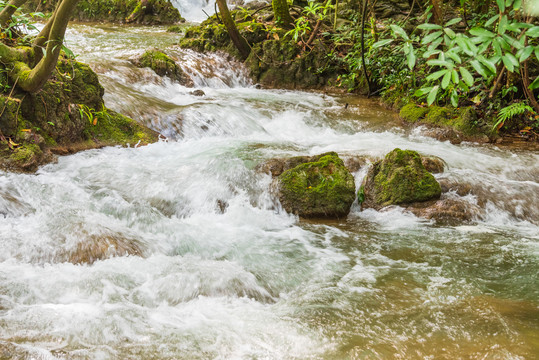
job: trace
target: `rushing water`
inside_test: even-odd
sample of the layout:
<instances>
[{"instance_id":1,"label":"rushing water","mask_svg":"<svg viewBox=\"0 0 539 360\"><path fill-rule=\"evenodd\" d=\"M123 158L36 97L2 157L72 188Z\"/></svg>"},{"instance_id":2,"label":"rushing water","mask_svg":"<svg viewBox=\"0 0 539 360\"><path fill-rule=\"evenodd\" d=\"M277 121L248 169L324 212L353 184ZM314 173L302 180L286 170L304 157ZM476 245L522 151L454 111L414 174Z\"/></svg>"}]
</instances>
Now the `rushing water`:
<instances>
[{"instance_id":1,"label":"rushing water","mask_svg":"<svg viewBox=\"0 0 539 360\"><path fill-rule=\"evenodd\" d=\"M106 91L106 105L138 119L166 135L169 140L138 148L111 147L59 158L58 163L44 166L34 176L0 172L0 358L42 359L535 359L539 353L539 183L539 154L528 151L512 151L473 144L452 145L423 136L420 129L408 132L395 127L395 115L379 107L375 101L313 93L257 89L245 76L240 66L215 55L202 56L172 46L179 39L160 28L148 28L76 25L69 32L69 43L99 74ZM447 170L436 177L467 185L473 192L462 197L454 192L449 194L481 209L474 221L448 227L418 218L399 208L378 212L354 207L346 220L321 222L301 220L284 212L270 194L271 176L257 172L255 166L268 158L336 151L342 154L378 158L398 146L443 158ZM206 96L194 96L189 89L160 78L147 69L135 69L128 60L151 46L168 47ZM359 186L365 167L354 173Z\"/></svg>"}]
</instances>

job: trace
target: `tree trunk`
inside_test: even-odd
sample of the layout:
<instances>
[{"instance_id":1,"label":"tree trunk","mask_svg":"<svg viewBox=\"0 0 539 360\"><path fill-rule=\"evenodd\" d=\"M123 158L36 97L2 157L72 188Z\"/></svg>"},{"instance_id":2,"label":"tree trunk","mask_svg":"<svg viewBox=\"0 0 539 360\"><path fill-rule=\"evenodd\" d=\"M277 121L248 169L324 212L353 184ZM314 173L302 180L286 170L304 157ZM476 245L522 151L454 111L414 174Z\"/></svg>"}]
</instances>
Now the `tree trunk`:
<instances>
[{"instance_id":1,"label":"tree trunk","mask_svg":"<svg viewBox=\"0 0 539 360\"><path fill-rule=\"evenodd\" d=\"M249 56L250 52L250 48L247 42L241 35L238 30L234 21L231 16L231 15L227 6L226 0L217 0L217 2L221 16L223 22L232 41L238 50L242 59L245 60Z\"/></svg>"},{"instance_id":2,"label":"tree trunk","mask_svg":"<svg viewBox=\"0 0 539 360\"><path fill-rule=\"evenodd\" d=\"M25 91L30 92L35 92L41 89L50 76L57 65L58 57L62 48L63 40L68 23L74 9L79 0L63 0L59 5L53 17L49 18L49 23L52 23L48 37L46 41L46 47L45 56L38 62L36 66L32 69L25 63L21 61L15 61L13 64L14 66L9 75L13 81L17 81L18 86Z\"/></svg>"},{"instance_id":3,"label":"tree trunk","mask_svg":"<svg viewBox=\"0 0 539 360\"><path fill-rule=\"evenodd\" d=\"M442 4L442 0L431 0L433 15L434 23L439 24L437 25L442 25L444 21L443 17Z\"/></svg>"},{"instance_id":4,"label":"tree trunk","mask_svg":"<svg viewBox=\"0 0 539 360\"><path fill-rule=\"evenodd\" d=\"M290 14L288 5L287 0L272 0L272 6L276 22L277 25L287 29L291 28L294 21Z\"/></svg>"},{"instance_id":5,"label":"tree trunk","mask_svg":"<svg viewBox=\"0 0 539 360\"><path fill-rule=\"evenodd\" d=\"M4 29L8 26L12 16L18 8L24 4L27 0L11 0L0 13L0 26Z\"/></svg>"}]
</instances>

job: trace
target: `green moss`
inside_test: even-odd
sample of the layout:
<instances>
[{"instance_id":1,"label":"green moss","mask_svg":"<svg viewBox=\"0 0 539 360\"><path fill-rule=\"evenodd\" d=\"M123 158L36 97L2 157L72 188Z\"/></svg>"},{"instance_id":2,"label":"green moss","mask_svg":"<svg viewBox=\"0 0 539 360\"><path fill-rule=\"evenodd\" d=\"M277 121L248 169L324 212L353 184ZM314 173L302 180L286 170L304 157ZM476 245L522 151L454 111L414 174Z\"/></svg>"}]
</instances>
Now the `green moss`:
<instances>
[{"instance_id":1,"label":"green moss","mask_svg":"<svg viewBox=\"0 0 539 360\"><path fill-rule=\"evenodd\" d=\"M428 113L429 109L428 107L421 107L413 103L409 103L403 107L402 108L399 113L399 116L406 121L412 123L414 123L420 120Z\"/></svg>"},{"instance_id":2,"label":"green moss","mask_svg":"<svg viewBox=\"0 0 539 360\"><path fill-rule=\"evenodd\" d=\"M138 67L148 67L155 71L159 76L168 76L171 80L176 81L185 86L192 86L192 80L183 71L180 66L178 66L174 60L164 53L156 49L152 49L145 52L135 63Z\"/></svg>"},{"instance_id":3,"label":"green moss","mask_svg":"<svg viewBox=\"0 0 539 360\"><path fill-rule=\"evenodd\" d=\"M421 157L417 152L409 150L402 150L397 148L387 154L383 160L374 164L366 179L365 186L368 197L378 206L382 207L395 204L397 205L424 201L439 198L441 194L441 187L434 177L426 170L422 164Z\"/></svg>"},{"instance_id":4,"label":"green moss","mask_svg":"<svg viewBox=\"0 0 539 360\"><path fill-rule=\"evenodd\" d=\"M184 27L177 25L171 25L173 26L169 26L166 31L168 32L177 33L181 33L183 31Z\"/></svg>"},{"instance_id":5,"label":"green moss","mask_svg":"<svg viewBox=\"0 0 539 360\"><path fill-rule=\"evenodd\" d=\"M19 147L15 149L9 157L8 162L11 167L22 168L29 168L37 164L39 159L43 154L43 153L39 146L35 144L24 144Z\"/></svg>"},{"instance_id":6,"label":"green moss","mask_svg":"<svg viewBox=\"0 0 539 360\"><path fill-rule=\"evenodd\" d=\"M280 201L286 210L304 217L342 217L347 215L351 205L356 197L354 179L336 153L327 153L321 155L316 161L301 164L284 172L279 176L280 186Z\"/></svg>"}]
</instances>

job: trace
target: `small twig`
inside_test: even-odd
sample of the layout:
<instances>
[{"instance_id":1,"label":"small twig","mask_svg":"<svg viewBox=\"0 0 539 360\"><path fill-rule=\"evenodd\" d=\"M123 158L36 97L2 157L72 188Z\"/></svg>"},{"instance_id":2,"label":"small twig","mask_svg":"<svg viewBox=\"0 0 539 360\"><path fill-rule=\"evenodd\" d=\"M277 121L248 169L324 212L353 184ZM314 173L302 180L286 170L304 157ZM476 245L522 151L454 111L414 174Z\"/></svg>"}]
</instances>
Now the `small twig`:
<instances>
[{"instance_id":1,"label":"small twig","mask_svg":"<svg viewBox=\"0 0 539 360\"><path fill-rule=\"evenodd\" d=\"M217 7L217 2L214 3L214 8L215 14L219 22L219 23L223 24L224 23L221 19L218 12Z\"/></svg>"}]
</instances>

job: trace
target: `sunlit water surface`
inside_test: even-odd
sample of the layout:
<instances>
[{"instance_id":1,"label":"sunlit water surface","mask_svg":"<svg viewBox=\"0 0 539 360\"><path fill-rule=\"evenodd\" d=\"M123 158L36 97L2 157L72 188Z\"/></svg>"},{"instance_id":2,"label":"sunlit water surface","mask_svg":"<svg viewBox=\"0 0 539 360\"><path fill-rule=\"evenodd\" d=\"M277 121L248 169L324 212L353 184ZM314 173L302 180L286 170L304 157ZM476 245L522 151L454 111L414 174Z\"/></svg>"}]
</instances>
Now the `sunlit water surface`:
<instances>
[{"instance_id":1,"label":"sunlit water surface","mask_svg":"<svg viewBox=\"0 0 539 360\"><path fill-rule=\"evenodd\" d=\"M44 166L34 176L0 172L0 358L32 359L535 359L539 353L539 183L539 155L533 152L505 150L473 144L450 145L421 135L421 130L405 131L393 127L398 119L371 100L314 93L256 89L239 65L216 55L201 55L174 47L179 37L160 28L74 25L69 30L68 45L99 73L107 105L159 130L169 140L138 148L107 148L59 158L58 163ZM361 155L375 161L396 146L443 158L447 170L436 177L470 185L473 194L460 198L482 208L475 221L446 227L417 217L399 208L380 212L360 209L356 204L347 219L329 222L303 221L283 211L270 193L271 176L255 171L256 165L270 158L338 151L341 155ZM156 76L150 69L136 69L128 60L151 47L167 48L206 96L194 96L192 90ZM355 173L358 188L365 173L365 167ZM99 252L101 260L90 257Z\"/></svg>"}]
</instances>

